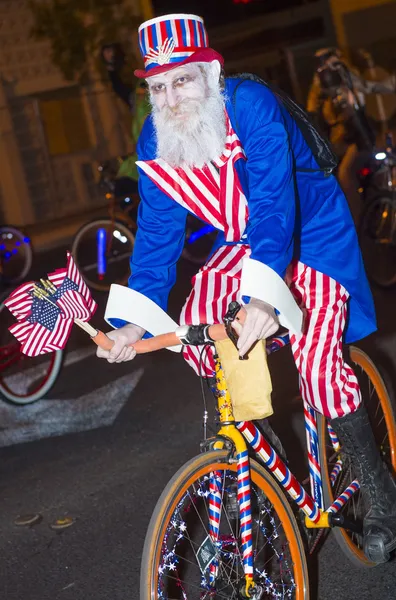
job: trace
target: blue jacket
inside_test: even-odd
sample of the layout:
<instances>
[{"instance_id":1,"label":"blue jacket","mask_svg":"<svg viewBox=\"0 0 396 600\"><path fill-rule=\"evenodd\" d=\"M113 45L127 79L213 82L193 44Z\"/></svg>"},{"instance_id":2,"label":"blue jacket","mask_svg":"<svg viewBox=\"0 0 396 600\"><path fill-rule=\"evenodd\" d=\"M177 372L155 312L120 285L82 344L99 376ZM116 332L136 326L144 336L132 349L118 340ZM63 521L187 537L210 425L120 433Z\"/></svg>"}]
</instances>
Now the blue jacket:
<instances>
[{"instance_id":1,"label":"blue jacket","mask_svg":"<svg viewBox=\"0 0 396 600\"><path fill-rule=\"evenodd\" d=\"M246 232L252 252L251 257L266 264L283 277L287 267L293 257L338 281L350 293L349 312L345 341L350 342L363 338L376 329L374 304L365 273L353 221L345 198L334 176L326 176L321 172L303 172L298 169L318 169L318 165L295 122L269 89L257 82L245 81L237 88L235 110L231 99L238 79L226 80L225 95L228 115L245 151L247 160L237 160L236 167L249 206L249 220ZM131 265L130 287L146 295L166 310L168 296L176 278L176 265L183 248L187 211L164 193L141 171L139 179L140 202L136 240ZM137 144L139 160L155 159L156 143L152 118L148 116ZM220 232L214 249L224 244L224 233Z\"/></svg>"}]
</instances>

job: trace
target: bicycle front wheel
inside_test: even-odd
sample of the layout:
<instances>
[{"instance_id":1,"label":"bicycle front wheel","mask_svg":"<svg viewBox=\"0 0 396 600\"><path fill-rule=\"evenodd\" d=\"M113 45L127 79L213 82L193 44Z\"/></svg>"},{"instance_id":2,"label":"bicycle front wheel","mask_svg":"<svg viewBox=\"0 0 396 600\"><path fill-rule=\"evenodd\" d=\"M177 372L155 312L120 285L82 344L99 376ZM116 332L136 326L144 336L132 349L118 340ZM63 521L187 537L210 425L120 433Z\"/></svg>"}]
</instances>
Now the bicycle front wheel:
<instances>
[{"instance_id":1,"label":"bicycle front wheel","mask_svg":"<svg viewBox=\"0 0 396 600\"><path fill-rule=\"evenodd\" d=\"M15 321L6 307L0 300L0 318L2 325L0 329L0 396L11 403L19 405L26 405L37 401L45 396L54 384L61 370L63 354L63 350L34 357L28 357L20 352L20 345L8 330L9 326Z\"/></svg>"},{"instance_id":2,"label":"bicycle front wheel","mask_svg":"<svg viewBox=\"0 0 396 600\"><path fill-rule=\"evenodd\" d=\"M359 382L363 401L367 410L374 435L381 455L391 471L396 472L396 420L394 408L384 379L371 359L364 351L352 345L349 349L349 363L354 370ZM322 467L323 489L326 509L334 501L356 477L349 459L333 449L326 419L318 414L319 454ZM363 553L363 539L361 535L337 527L332 530L341 549L351 561L359 566L373 567L377 564L372 562ZM362 521L366 511L363 501L362 495L359 490L351 498L343 508L342 512L352 520L358 519Z\"/></svg>"},{"instance_id":3,"label":"bicycle front wheel","mask_svg":"<svg viewBox=\"0 0 396 600\"><path fill-rule=\"evenodd\" d=\"M0 227L0 281L6 284L13 284L18 282L25 278L31 267L33 253L29 238L23 232L16 228L9 226Z\"/></svg>"},{"instance_id":4,"label":"bicycle front wheel","mask_svg":"<svg viewBox=\"0 0 396 600\"><path fill-rule=\"evenodd\" d=\"M72 245L72 254L78 268L90 288L100 291L108 291L112 283L126 284L130 273L130 258L133 250L135 238L133 233L121 221L112 221L109 217L92 221L86 224L77 232Z\"/></svg>"},{"instance_id":5,"label":"bicycle front wheel","mask_svg":"<svg viewBox=\"0 0 396 600\"><path fill-rule=\"evenodd\" d=\"M392 197L384 196L380 196L370 201L363 214L359 231L359 240L366 270L370 280L380 286L386 288L396 284L396 200Z\"/></svg>"},{"instance_id":6,"label":"bicycle front wheel","mask_svg":"<svg viewBox=\"0 0 396 600\"><path fill-rule=\"evenodd\" d=\"M229 463L227 451L212 451L194 458L184 465L175 475L166 487L158 501L150 522L144 546L141 567L140 600L190 600L195 599L238 600L243 596L239 593L244 589L243 552L240 538L241 524L236 502L237 486L237 466L235 462ZM255 582L262 590L260 597L271 598L305 600L309 598L308 574L304 548L297 523L287 500L275 480L256 461L250 461L252 513L252 534ZM217 538L214 542L209 530L210 514L209 495L214 476L221 489L218 501L219 518Z\"/></svg>"}]
</instances>

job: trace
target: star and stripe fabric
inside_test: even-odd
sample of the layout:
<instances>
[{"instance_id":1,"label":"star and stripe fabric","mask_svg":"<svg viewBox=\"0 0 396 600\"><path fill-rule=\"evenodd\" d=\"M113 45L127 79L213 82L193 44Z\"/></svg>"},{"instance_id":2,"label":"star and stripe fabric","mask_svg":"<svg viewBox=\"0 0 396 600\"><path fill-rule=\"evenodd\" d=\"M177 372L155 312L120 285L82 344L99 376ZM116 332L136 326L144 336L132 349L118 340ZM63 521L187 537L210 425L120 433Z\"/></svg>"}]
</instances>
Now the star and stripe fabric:
<instances>
[{"instance_id":1,"label":"star and stripe fabric","mask_svg":"<svg viewBox=\"0 0 396 600\"><path fill-rule=\"evenodd\" d=\"M338 418L355 411L362 401L358 382L354 371L343 359L342 347L349 295L343 286L328 276L298 261L293 261L288 270L287 282L296 300L304 312L304 331L298 335L291 335L290 339L293 356L300 378L300 391L303 398L313 409L329 418ZM241 302L240 287L243 259L252 253L248 245L222 246L192 280L192 290L181 312L180 324L221 323L230 302L236 301ZM215 370L215 361L212 347L183 346L183 357L198 375L212 377Z\"/></svg>"},{"instance_id":2,"label":"star and stripe fabric","mask_svg":"<svg viewBox=\"0 0 396 600\"><path fill-rule=\"evenodd\" d=\"M148 76L151 69L166 64L179 63L190 56L199 49L208 48L208 36L202 18L194 15L182 15L171 15L164 17L155 18L142 24L139 28L138 33L139 47L144 60L144 64Z\"/></svg>"},{"instance_id":3,"label":"star and stripe fabric","mask_svg":"<svg viewBox=\"0 0 396 600\"><path fill-rule=\"evenodd\" d=\"M225 149L221 157L200 169L173 168L161 159L138 161L138 165L157 187L180 205L204 221L223 231L227 244L217 249L207 262L192 279L192 289L181 311L180 324L221 323L230 302L241 301L240 286L243 259L252 253L246 239L245 232L249 216L247 201L234 164L240 159L247 160L240 141L227 115L227 139ZM302 336L291 336L291 345L295 361L300 375L302 396L311 407L330 418L340 417L356 409L362 400L354 371L343 361L341 349L349 296L344 287L328 276L298 261L293 261L289 274L290 288L306 314L305 325L307 329ZM208 377L213 376L215 365L212 347L184 346L183 351L184 358L197 374ZM316 366L314 372L309 368L312 360ZM320 381L316 381L314 373L320 373ZM314 298L316 303L315 307L311 306Z\"/></svg>"},{"instance_id":4,"label":"star and stripe fabric","mask_svg":"<svg viewBox=\"0 0 396 600\"><path fill-rule=\"evenodd\" d=\"M90 291L81 276L70 254L68 254L67 264L66 268L56 270L48 275L48 279L54 286L54 291L48 291L43 284L28 282L18 287L5 302L5 305L18 321L8 329L21 344L21 352L29 356L35 356L63 349L67 341L75 318L87 322L94 313L97 306L91 295ZM47 293L46 299L36 297L33 293L34 286Z\"/></svg>"},{"instance_id":5,"label":"star and stripe fabric","mask_svg":"<svg viewBox=\"0 0 396 600\"><path fill-rule=\"evenodd\" d=\"M226 122L227 132L224 150L220 156L202 168L172 167L161 158L147 161L140 161L136 163L161 190L178 203L204 221L223 231L227 242L237 242L243 239L248 217L248 211L247 200L242 188L235 166L236 161L240 159L246 160L245 153L227 115Z\"/></svg>"}]
</instances>

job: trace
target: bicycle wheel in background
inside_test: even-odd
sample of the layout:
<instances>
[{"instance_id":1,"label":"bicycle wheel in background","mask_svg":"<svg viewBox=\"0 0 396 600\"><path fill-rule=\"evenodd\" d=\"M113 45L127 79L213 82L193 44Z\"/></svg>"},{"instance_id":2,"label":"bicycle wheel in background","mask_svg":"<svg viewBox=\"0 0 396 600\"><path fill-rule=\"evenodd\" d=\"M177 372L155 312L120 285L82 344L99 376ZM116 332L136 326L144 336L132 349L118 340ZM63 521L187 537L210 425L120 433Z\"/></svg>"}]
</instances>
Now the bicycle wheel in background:
<instances>
[{"instance_id":1,"label":"bicycle wheel in background","mask_svg":"<svg viewBox=\"0 0 396 600\"><path fill-rule=\"evenodd\" d=\"M396 200L391 197L381 195L371 200L366 207L362 216L361 223L359 229L359 240L362 252L364 262L368 277L373 282L382 287L390 287L396 283Z\"/></svg>"},{"instance_id":2,"label":"bicycle wheel in background","mask_svg":"<svg viewBox=\"0 0 396 600\"><path fill-rule=\"evenodd\" d=\"M112 283L126 284L130 274L130 258L133 250L135 238L133 233L121 221L112 221L109 217L92 221L86 224L77 232L72 245L72 254L78 268L90 288L100 291L108 291Z\"/></svg>"},{"instance_id":3,"label":"bicycle wheel in background","mask_svg":"<svg viewBox=\"0 0 396 600\"><path fill-rule=\"evenodd\" d=\"M0 319L1 323L0 332L0 397L14 404L21 405L30 404L44 397L55 383L61 369L63 354L61 350L55 352L34 357L25 356L20 351L20 344L8 330L9 326L15 322L14 318L5 306L3 302L10 293L6 293L0 301Z\"/></svg>"},{"instance_id":4,"label":"bicycle wheel in background","mask_svg":"<svg viewBox=\"0 0 396 600\"><path fill-rule=\"evenodd\" d=\"M9 226L2 226L0 229L0 281L6 285L16 283L25 278L31 268L32 260L32 249L29 238L21 231L16 228Z\"/></svg>"},{"instance_id":5,"label":"bicycle wheel in background","mask_svg":"<svg viewBox=\"0 0 396 600\"><path fill-rule=\"evenodd\" d=\"M218 233L212 226L204 223L200 220L192 215L188 215L186 223L186 231L184 247L182 253L182 257L189 262L195 265L203 265L205 262L211 251Z\"/></svg>"},{"instance_id":6,"label":"bicycle wheel in background","mask_svg":"<svg viewBox=\"0 0 396 600\"><path fill-rule=\"evenodd\" d=\"M396 418L394 408L384 380L377 368L365 352L359 348L351 346L349 349L350 357L349 363L353 368L357 376L366 408L369 416L374 435L383 459L394 473L396 469ZM341 456L342 464L340 464L340 452L335 452L331 443L326 419L318 414L319 453L322 469L323 489L326 509L335 500L356 477L346 456ZM367 567L372 567L377 565L372 562L363 554L363 540L361 535L336 527L332 531L343 551L354 564ZM361 493L358 490L341 510L353 520L357 518L363 521L365 510ZM334 482L330 481L333 472Z\"/></svg>"},{"instance_id":7,"label":"bicycle wheel in background","mask_svg":"<svg viewBox=\"0 0 396 600\"><path fill-rule=\"evenodd\" d=\"M236 502L237 484L237 464L228 462L228 453L224 451L212 451L193 458L178 471L166 487L158 501L151 519L145 541L141 565L140 600L190 600L200 598L215 598L219 600L240 600L245 585L240 534L241 524ZM303 544L296 521L288 502L275 480L256 461L251 461L252 534L254 558L254 581L263 590L259 597L304 600L309 598L308 574ZM219 512L219 540L213 546L209 533L209 487L214 474L222 482ZM210 566L215 556L218 562L215 591L208 587Z\"/></svg>"}]
</instances>

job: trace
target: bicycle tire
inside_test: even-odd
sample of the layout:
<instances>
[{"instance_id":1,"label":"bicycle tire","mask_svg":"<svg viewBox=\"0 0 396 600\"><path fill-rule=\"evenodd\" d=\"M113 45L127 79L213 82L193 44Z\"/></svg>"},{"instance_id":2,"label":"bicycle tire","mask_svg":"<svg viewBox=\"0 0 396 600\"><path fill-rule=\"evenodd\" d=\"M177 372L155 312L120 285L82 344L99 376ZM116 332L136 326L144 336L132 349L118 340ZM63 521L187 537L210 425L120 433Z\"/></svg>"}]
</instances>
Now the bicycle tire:
<instances>
[{"instance_id":1,"label":"bicycle tire","mask_svg":"<svg viewBox=\"0 0 396 600\"><path fill-rule=\"evenodd\" d=\"M11 254L11 261L12 259L12 253L18 253L18 248L23 246L24 252L24 257L22 265L18 271L16 276L7 276L2 273L1 278L2 283L9 285L15 284L23 280L27 275L32 265L33 253L32 247L30 241L24 233L24 232L15 227L6 225L0 227L0 252L3 251L2 246L4 246L4 250ZM12 236L12 240L7 240L8 235ZM12 247L8 248L7 245L10 241Z\"/></svg>"},{"instance_id":2,"label":"bicycle tire","mask_svg":"<svg viewBox=\"0 0 396 600\"><path fill-rule=\"evenodd\" d=\"M383 377L369 356L359 348L350 345L349 351L351 366L353 366L361 385L363 400L370 416L374 413L374 394L365 394L366 385L363 385L362 375L366 375L380 403L384 418L383 422L377 417L375 423L373 417L371 420L373 427L374 434L383 440L381 451L387 461L390 468L396 471L396 420L395 411ZM353 564L370 568L376 566L376 563L370 561L363 553L361 537L350 533L341 528L335 527L332 532L341 549ZM327 440L327 421L322 415L318 415L319 456L322 467L323 492L326 509L333 502L334 496L330 479L328 458L329 454L328 450L330 445ZM384 423L389 439L389 449L383 435L383 430L379 436L377 421ZM340 493L353 480L354 476L350 474L344 486L340 486ZM349 469L347 464L347 468L344 472L348 473ZM357 374L360 368L361 374ZM340 474L337 479L340 480ZM352 502L352 498L348 503Z\"/></svg>"},{"instance_id":3,"label":"bicycle tire","mask_svg":"<svg viewBox=\"0 0 396 600\"><path fill-rule=\"evenodd\" d=\"M201 266L205 263L212 250L215 241L218 234L217 230L202 234L194 241L190 244L190 237L200 230L205 225L202 221L190 214L187 216L184 246L182 252L181 257L188 262L194 265Z\"/></svg>"},{"instance_id":4,"label":"bicycle tire","mask_svg":"<svg viewBox=\"0 0 396 600\"><path fill-rule=\"evenodd\" d=\"M140 593L140 600L155 600L159 599L158 591L159 565L162 551L167 553L164 540L166 535L169 540L167 525L172 522L172 516L176 515L183 495L191 484L195 484L199 490L199 479L207 473L220 470L231 473L236 477L237 464L227 462L228 452L219 450L207 452L188 461L173 477L166 486L159 499L152 515L145 540L141 564ZM309 585L308 572L304 547L297 522L289 503L280 487L270 474L259 464L255 460L250 460L250 467L252 486L256 486L275 509L276 515L285 531L290 547L290 559L296 585L291 591L293 595L283 596L302 600L309 600ZM216 598L226 597L231 600L240 596L221 595L217 592ZM267 579L271 565L266 556ZM288 563L285 559L283 566L286 572ZM224 514L224 496L221 503ZM189 596L182 595L181 597L191 600ZM172 599L176 598L172 589ZM168 598L164 593L160 598ZM256 560L261 551L256 553ZM257 535L252 533L253 540ZM202 497L198 490L197 496ZM189 533L185 535L190 539Z\"/></svg>"},{"instance_id":5,"label":"bicycle tire","mask_svg":"<svg viewBox=\"0 0 396 600\"><path fill-rule=\"evenodd\" d=\"M89 287L98 291L109 291L111 283L126 284L130 274L129 259L134 247L135 237L132 231L122 222L118 220L113 221L109 218L104 218L91 221L82 226L75 235L72 245L71 252L77 267ZM129 247L120 255L109 261L118 262L123 261L121 267L121 272L119 276L109 277L109 281L99 280L97 276L91 276L90 271L97 272L96 240L94 243L93 238L96 238L96 232L100 227L109 231L114 226L127 241ZM84 268L85 260L88 260L88 266Z\"/></svg>"},{"instance_id":6,"label":"bicycle tire","mask_svg":"<svg viewBox=\"0 0 396 600\"><path fill-rule=\"evenodd\" d=\"M396 284L396 229L395 225L396 213L396 200L392 197L381 194L369 201L364 209L359 228L359 241L361 248L366 271L370 281L383 288L390 288Z\"/></svg>"},{"instance_id":7,"label":"bicycle tire","mask_svg":"<svg viewBox=\"0 0 396 600\"><path fill-rule=\"evenodd\" d=\"M26 393L21 393L19 386L19 391L11 386L10 382L5 379L3 369L0 368L0 397L6 401L15 405L26 405L31 404L41 399L47 394L54 384L61 370L63 359L63 350L58 351L47 355L49 360L48 367L44 369L43 377L39 381L34 388ZM10 378L15 380L18 389L18 381L24 376L21 371ZM4 302L0 300L0 316L5 307ZM27 362L32 360L27 357L21 356ZM37 368L43 369L43 365ZM36 374L38 372L36 368Z\"/></svg>"}]
</instances>

